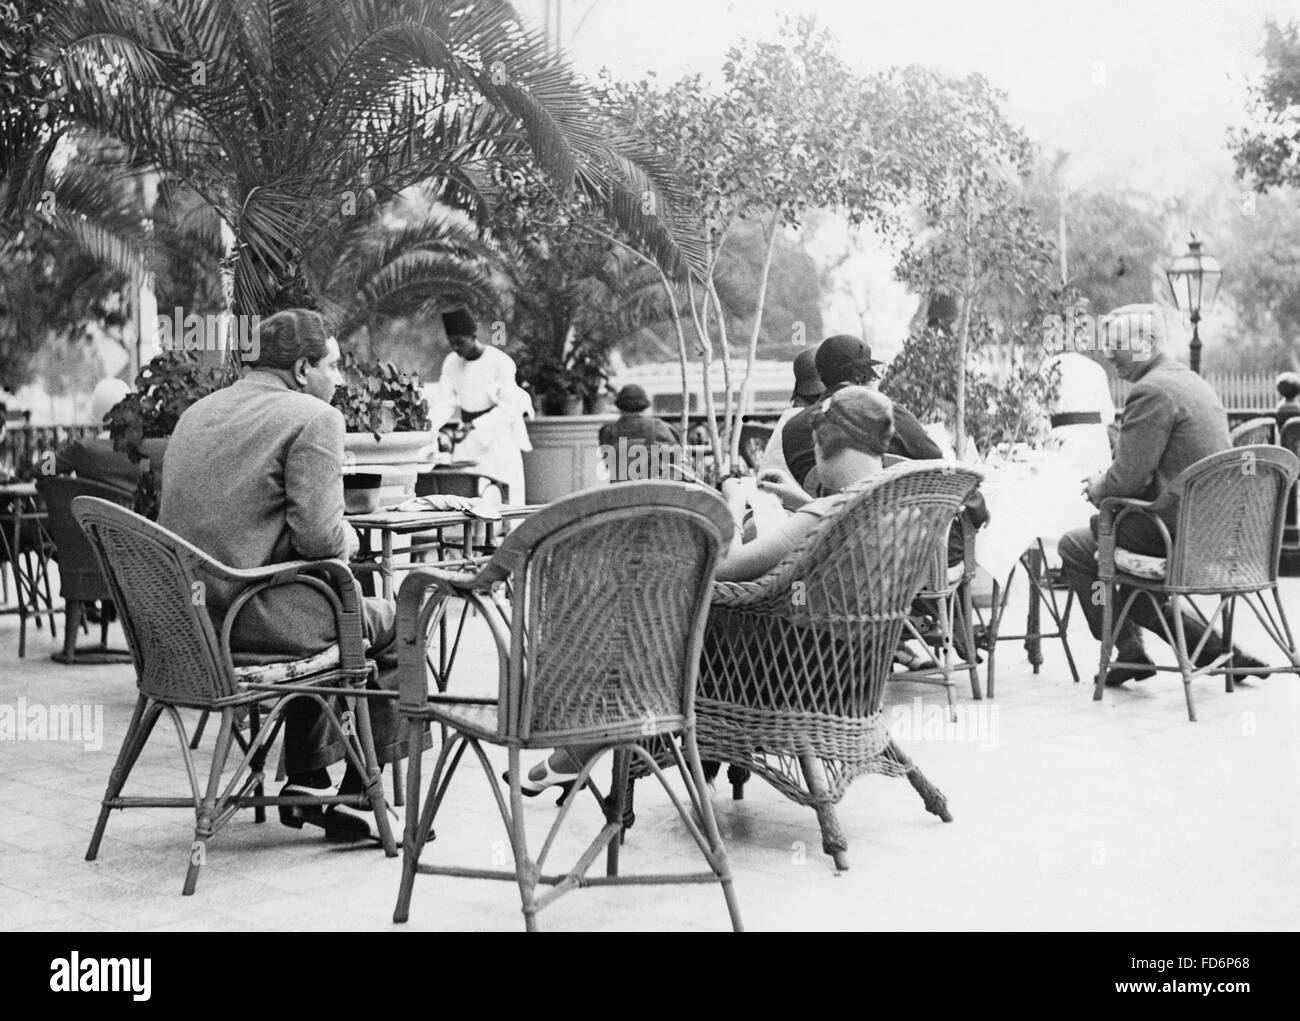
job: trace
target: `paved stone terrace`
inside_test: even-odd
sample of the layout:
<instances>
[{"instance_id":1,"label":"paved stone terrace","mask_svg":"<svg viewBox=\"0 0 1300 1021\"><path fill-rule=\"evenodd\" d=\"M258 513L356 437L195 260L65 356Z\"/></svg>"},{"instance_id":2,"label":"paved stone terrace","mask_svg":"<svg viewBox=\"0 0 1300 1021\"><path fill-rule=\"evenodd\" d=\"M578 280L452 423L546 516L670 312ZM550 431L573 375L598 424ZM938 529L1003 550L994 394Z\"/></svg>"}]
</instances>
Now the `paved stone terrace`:
<instances>
[{"instance_id":1,"label":"paved stone terrace","mask_svg":"<svg viewBox=\"0 0 1300 1021\"><path fill-rule=\"evenodd\" d=\"M1295 929L1300 918L1300 816L1299 677L1282 673L1227 694L1218 681L1201 681L1196 692L1200 723L1187 722L1180 682L1171 674L1090 700L1095 644L1076 619L1073 644L1087 677L1072 685L1058 643L1048 643L1042 673L1034 676L1017 644L1001 645L996 701L977 703L959 686L960 730L945 726L941 688L899 683L890 688L889 704L905 748L948 797L955 821L947 826L926 812L906 781L870 776L854 784L838 810L850 843L851 870L838 875L822 851L814 815L754 780L744 801L734 802L722 780L713 800L732 859L745 923L754 930L966 930ZM296 831L243 814L212 842L195 897L180 896L192 834L192 815L183 809L115 812L96 863L83 861L100 799L136 697L131 667L54 665L48 630L31 634L27 658L17 659L18 618L0 617L0 707L75 705L103 711L103 742L0 740L0 929L109 930L509 930L522 927L515 884L419 877L409 924L390 923L401 866L376 850L327 844L316 829ZM721 930L728 918L716 887L577 890L542 915L543 928L579 930ZM480 867L508 865L508 844L478 766L466 760L439 818L433 857ZM643 782L637 790L638 820L624 848L624 869L698 869L691 843L663 794ZM171 729L164 718L136 768L127 792L184 793L184 778ZM480 621L456 682L464 690L495 690L493 659ZM558 850L555 866L600 824L595 805L587 795ZM529 803L538 840L557 810L549 794ZM1286 579L1284 593L1293 623L1300 623L1300 579ZM1242 643L1259 654L1267 652L1258 631L1246 631Z\"/></svg>"}]
</instances>

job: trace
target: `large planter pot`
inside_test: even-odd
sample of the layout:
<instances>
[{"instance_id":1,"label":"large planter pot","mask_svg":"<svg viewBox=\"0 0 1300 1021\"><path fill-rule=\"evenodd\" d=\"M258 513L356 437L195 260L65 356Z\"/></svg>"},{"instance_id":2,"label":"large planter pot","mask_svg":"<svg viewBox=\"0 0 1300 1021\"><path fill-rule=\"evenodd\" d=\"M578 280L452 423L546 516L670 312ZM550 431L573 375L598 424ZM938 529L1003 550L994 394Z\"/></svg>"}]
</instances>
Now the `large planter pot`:
<instances>
[{"instance_id":1,"label":"large planter pot","mask_svg":"<svg viewBox=\"0 0 1300 1021\"><path fill-rule=\"evenodd\" d=\"M528 420L527 427L533 450L523 454L526 493L529 504L547 503L580 490L604 484L606 480L597 475L600 464L598 432L602 425L617 419L616 414L543 417Z\"/></svg>"},{"instance_id":2,"label":"large planter pot","mask_svg":"<svg viewBox=\"0 0 1300 1021\"><path fill-rule=\"evenodd\" d=\"M417 432L393 432L382 434L377 440L372 433L346 433L344 446L345 454L351 453L352 457L346 459L355 464L412 464L418 462L420 451L436 444L436 434L431 431Z\"/></svg>"},{"instance_id":3,"label":"large planter pot","mask_svg":"<svg viewBox=\"0 0 1300 1021\"><path fill-rule=\"evenodd\" d=\"M361 471L372 472L382 478L378 501L380 506L390 506L400 503L414 493L416 476L423 463L419 458L420 452L436 444L436 432L393 432L382 434L377 441L372 433L346 433L344 446L345 472Z\"/></svg>"}]
</instances>

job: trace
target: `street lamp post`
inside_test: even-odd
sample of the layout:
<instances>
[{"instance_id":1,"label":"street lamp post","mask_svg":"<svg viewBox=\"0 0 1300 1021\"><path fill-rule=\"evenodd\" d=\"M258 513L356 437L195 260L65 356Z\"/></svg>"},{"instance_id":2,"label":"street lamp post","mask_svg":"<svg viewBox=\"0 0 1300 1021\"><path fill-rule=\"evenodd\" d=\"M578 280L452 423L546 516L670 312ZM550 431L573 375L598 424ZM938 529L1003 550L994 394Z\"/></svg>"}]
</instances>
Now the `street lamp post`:
<instances>
[{"instance_id":1,"label":"street lamp post","mask_svg":"<svg viewBox=\"0 0 1300 1021\"><path fill-rule=\"evenodd\" d=\"M1222 276L1222 270L1216 258L1201 251L1202 243L1194 231L1190 235L1188 251L1175 259L1166 274L1177 308L1189 312L1193 330L1190 346L1190 361L1192 370L1199 374L1201 349L1198 327L1202 311L1208 312L1214 303Z\"/></svg>"}]
</instances>

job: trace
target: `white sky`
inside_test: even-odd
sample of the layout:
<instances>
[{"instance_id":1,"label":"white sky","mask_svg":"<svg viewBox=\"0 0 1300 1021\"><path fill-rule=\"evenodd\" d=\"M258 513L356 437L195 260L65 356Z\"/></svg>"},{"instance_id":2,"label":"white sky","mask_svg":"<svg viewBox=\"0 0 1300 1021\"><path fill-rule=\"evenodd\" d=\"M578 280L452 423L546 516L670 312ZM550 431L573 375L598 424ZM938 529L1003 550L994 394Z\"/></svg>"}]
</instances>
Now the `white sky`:
<instances>
[{"instance_id":1,"label":"white sky","mask_svg":"<svg viewBox=\"0 0 1300 1021\"><path fill-rule=\"evenodd\" d=\"M1048 153L1061 148L1073 154L1066 173L1077 188L1105 178L1169 199L1198 190L1233 167L1224 139L1228 127L1245 122L1247 77L1263 70L1259 54L1265 16L1300 19L1300 0L920 0L578 0L560 0L563 38L578 69L591 73L606 65L619 77L639 77L650 69L669 81L690 70L716 76L727 48L741 37L772 38L781 14L815 13L837 41L845 58L869 70L918 62L955 75L979 70L1008 94L1007 111ZM546 0L516 0L518 8L541 28Z\"/></svg>"}]
</instances>

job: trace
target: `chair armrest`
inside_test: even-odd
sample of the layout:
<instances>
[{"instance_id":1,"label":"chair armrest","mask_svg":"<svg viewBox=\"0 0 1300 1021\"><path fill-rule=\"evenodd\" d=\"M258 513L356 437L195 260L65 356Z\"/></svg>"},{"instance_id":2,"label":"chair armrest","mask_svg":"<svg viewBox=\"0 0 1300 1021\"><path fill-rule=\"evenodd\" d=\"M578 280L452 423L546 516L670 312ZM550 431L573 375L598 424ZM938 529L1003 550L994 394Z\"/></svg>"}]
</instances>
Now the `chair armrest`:
<instances>
[{"instance_id":1,"label":"chair armrest","mask_svg":"<svg viewBox=\"0 0 1300 1021\"><path fill-rule=\"evenodd\" d=\"M335 618L335 630L338 641L341 668L350 671L366 670L364 630L359 595L354 576L346 563L336 559L310 561L300 560L250 569L233 569L212 561L214 574L221 580L243 585L232 600L223 621L221 632L221 651L232 674L234 669L230 640L236 620L253 597L272 588L294 584L305 585L318 591L330 606Z\"/></svg>"},{"instance_id":2,"label":"chair armrest","mask_svg":"<svg viewBox=\"0 0 1300 1021\"><path fill-rule=\"evenodd\" d=\"M1114 557L1116 546L1116 535L1118 527L1125 517L1131 514L1138 514L1147 518L1154 523L1162 539L1168 557L1172 552L1172 540L1164 521L1152 511L1153 501L1122 497L1110 497L1104 499L1100 505L1097 537L1098 547L1099 577L1113 578L1115 571Z\"/></svg>"},{"instance_id":3,"label":"chair armrest","mask_svg":"<svg viewBox=\"0 0 1300 1021\"><path fill-rule=\"evenodd\" d=\"M397 598L398 675L401 710L410 713L421 712L435 695L429 691L425 657L428 627L440 604L453 597L463 598L478 607L492 632L497 648L500 666L503 672L509 662L512 642L509 621L504 619L504 611L489 593L493 579L485 579L485 570L457 572L431 567L409 570L399 588Z\"/></svg>"}]
</instances>

